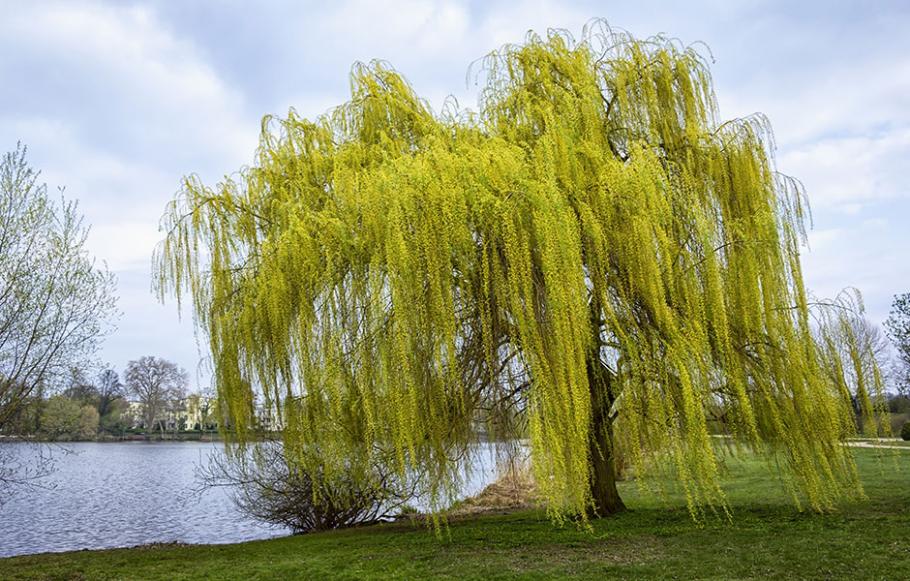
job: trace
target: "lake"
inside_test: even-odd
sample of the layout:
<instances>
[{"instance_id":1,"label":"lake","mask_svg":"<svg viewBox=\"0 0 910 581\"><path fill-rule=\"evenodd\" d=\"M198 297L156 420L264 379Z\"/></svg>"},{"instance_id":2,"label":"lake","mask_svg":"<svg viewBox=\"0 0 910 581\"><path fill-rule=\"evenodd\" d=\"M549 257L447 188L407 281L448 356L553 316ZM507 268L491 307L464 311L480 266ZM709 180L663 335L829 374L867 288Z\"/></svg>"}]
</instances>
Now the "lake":
<instances>
[{"instance_id":1,"label":"lake","mask_svg":"<svg viewBox=\"0 0 910 581\"><path fill-rule=\"evenodd\" d=\"M51 488L20 488L0 509L0 557L46 552L123 547L153 543L231 543L287 535L289 530L260 523L245 517L237 511L226 489L216 488L197 493L196 469L213 453L220 453L224 444L197 442L118 442L114 443L70 443L48 447L54 458L55 471L42 482ZM481 453L463 490L465 497L477 493L496 477L495 462L489 454ZM35 445L19 443L0 443L4 450L23 456L38 454Z\"/></svg>"}]
</instances>

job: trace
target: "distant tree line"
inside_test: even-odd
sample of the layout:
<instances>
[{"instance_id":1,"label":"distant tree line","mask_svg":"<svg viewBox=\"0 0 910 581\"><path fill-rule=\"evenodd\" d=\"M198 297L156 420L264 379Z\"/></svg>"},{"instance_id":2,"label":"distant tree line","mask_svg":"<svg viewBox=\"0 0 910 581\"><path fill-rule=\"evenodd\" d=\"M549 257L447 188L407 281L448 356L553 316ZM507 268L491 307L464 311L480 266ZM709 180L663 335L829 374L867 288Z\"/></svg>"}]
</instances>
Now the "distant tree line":
<instances>
[{"instance_id":1,"label":"distant tree line","mask_svg":"<svg viewBox=\"0 0 910 581\"><path fill-rule=\"evenodd\" d=\"M187 394L187 373L173 362L161 358L145 356L129 362L123 375L124 382L114 369L105 369L92 379L78 368L71 371L63 389L49 394L41 385L22 403L3 426L2 432L7 435L36 437L49 440L93 440L98 438L123 437L128 434L163 435L169 432L215 430L217 423L211 398L199 393ZM195 419L190 426L189 418Z\"/></svg>"}]
</instances>

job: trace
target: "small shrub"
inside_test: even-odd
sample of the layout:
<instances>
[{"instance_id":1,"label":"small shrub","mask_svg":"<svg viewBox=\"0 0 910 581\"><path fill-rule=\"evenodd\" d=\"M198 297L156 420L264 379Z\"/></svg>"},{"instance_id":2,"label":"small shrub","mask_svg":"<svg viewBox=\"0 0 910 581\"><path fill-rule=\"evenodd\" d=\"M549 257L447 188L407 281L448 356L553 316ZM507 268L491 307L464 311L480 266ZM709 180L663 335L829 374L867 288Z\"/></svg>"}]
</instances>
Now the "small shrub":
<instances>
[{"instance_id":1,"label":"small shrub","mask_svg":"<svg viewBox=\"0 0 910 581\"><path fill-rule=\"evenodd\" d=\"M201 468L199 473L204 487L227 486L232 488L232 497L240 512L259 521L290 528L295 534L355 526L393 519L409 501L417 496L417 482L405 482L383 466L391 463L379 463L373 469L373 477L365 482L343 471L329 479L322 474L310 474L288 459L280 442L262 441L234 454L226 455L216 453L209 457L209 465Z\"/></svg>"},{"instance_id":2,"label":"small shrub","mask_svg":"<svg viewBox=\"0 0 910 581\"><path fill-rule=\"evenodd\" d=\"M903 425L900 433L901 437L904 441L910 441L910 420Z\"/></svg>"}]
</instances>

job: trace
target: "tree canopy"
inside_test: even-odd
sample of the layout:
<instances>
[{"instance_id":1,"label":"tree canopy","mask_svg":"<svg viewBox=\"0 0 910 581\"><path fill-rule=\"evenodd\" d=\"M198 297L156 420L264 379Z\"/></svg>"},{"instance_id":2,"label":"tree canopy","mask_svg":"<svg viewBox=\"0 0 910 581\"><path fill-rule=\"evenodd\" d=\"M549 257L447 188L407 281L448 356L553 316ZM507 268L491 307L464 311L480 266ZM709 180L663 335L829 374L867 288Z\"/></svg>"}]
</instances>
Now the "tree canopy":
<instances>
[{"instance_id":1,"label":"tree canopy","mask_svg":"<svg viewBox=\"0 0 910 581\"><path fill-rule=\"evenodd\" d=\"M841 440L856 428L844 386L824 372L823 342L811 315L799 260L807 209L801 184L775 170L770 125L761 115L719 123L708 63L702 51L661 36L641 41L595 20L577 42L567 32L529 33L523 45L508 45L479 61L473 73L481 87L477 111L459 109L453 101L436 113L393 68L380 61L353 66L350 100L314 120L265 117L255 164L212 188L190 175L162 220L166 237L156 253L160 296L190 297L197 323L208 338L220 402L243 439L251 425L256 392L281 412L288 455L318 448L322 461L341 467L367 466L375 449L393 450L401 470L425 470L436 502L458 483L452 460L476 441L479 425L501 436L528 436L536 481L554 516L610 510L597 488L613 476L612 450L619 445L641 475L657 465L671 470L685 489L692 514L723 505L717 441L710 435L709 418L718 420L727 434L777 456L794 499L822 509L859 486L853 462ZM828 316L836 324L843 309L835 307Z\"/></svg>"}]
</instances>

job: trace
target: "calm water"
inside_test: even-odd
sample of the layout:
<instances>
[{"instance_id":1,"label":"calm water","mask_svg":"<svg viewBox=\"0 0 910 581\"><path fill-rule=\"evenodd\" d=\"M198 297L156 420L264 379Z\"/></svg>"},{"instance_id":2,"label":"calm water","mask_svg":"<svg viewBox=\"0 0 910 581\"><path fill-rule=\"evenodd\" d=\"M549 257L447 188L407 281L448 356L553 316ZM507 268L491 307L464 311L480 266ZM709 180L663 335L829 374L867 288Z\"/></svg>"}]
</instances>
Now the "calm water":
<instances>
[{"instance_id":1,"label":"calm water","mask_svg":"<svg viewBox=\"0 0 910 581\"><path fill-rule=\"evenodd\" d=\"M220 453L222 444L193 442L123 442L119 443L74 443L65 445L67 451L51 447L56 469L44 482L54 486L49 489L21 489L0 508L0 557L43 552L122 547L161 542L206 543L231 543L289 534L288 530L258 523L242 516L235 508L227 490L218 488L197 494L196 467L206 462L210 453ZM474 494L495 478L495 462L482 453L472 475L465 486L464 495ZM19 443L0 443L20 455L37 454L35 446Z\"/></svg>"}]
</instances>

